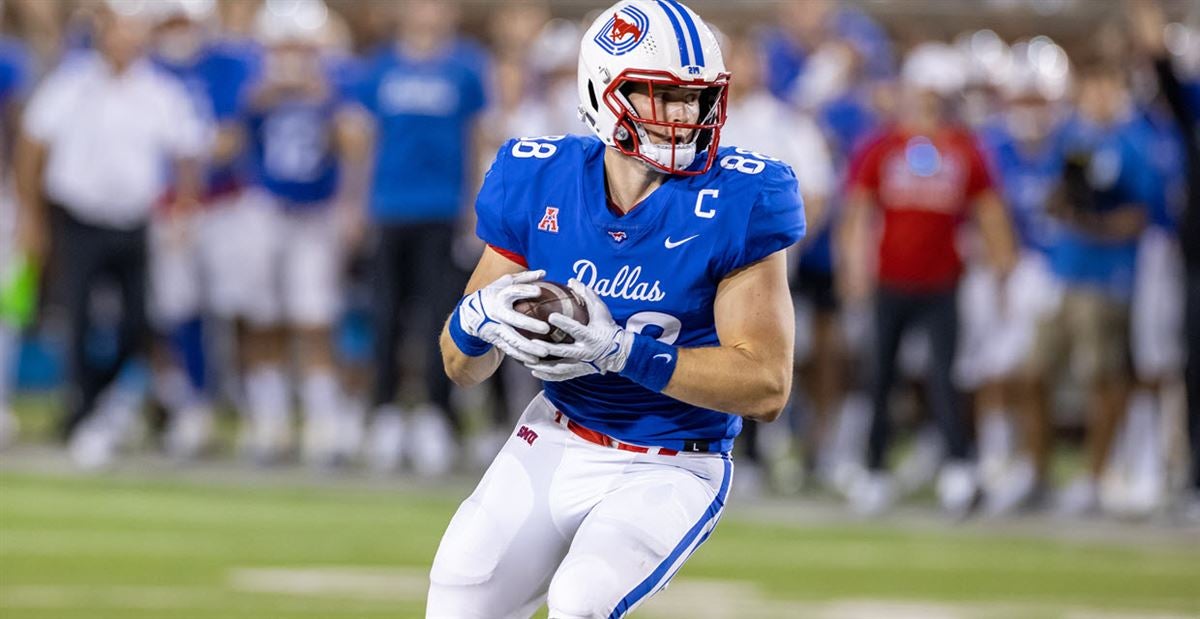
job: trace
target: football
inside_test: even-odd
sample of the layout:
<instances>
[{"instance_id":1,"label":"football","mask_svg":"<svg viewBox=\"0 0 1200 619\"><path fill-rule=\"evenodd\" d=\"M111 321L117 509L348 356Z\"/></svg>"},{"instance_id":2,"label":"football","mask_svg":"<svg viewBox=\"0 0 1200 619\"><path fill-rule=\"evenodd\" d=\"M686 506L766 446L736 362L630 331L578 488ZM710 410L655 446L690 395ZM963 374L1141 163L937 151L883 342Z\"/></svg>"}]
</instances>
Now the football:
<instances>
[{"instance_id":1,"label":"football","mask_svg":"<svg viewBox=\"0 0 1200 619\"><path fill-rule=\"evenodd\" d=\"M588 324L588 314L584 302L572 291L567 286L549 281L539 281L533 283L541 289L537 297L517 301L513 306L516 311L547 323L551 314L560 313L584 324ZM574 341L572 337L557 327L551 326L551 330L545 334L536 333L521 329L516 330L527 338L555 343L570 343Z\"/></svg>"}]
</instances>

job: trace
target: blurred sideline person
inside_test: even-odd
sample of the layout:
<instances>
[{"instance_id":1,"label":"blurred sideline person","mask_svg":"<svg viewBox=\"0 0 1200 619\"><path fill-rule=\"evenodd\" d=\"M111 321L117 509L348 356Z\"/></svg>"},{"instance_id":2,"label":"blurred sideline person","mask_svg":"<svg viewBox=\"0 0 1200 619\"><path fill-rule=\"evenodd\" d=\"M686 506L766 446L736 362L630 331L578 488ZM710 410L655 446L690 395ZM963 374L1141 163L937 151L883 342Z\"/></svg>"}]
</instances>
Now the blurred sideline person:
<instances>
[{"instance_id":1,"label":"blurred sideline person","mask_svg":"<svg viewBox=\"0 0 1200 619\"><path fill-rule=\"evenodd\" d=\"M798 247L791 279L800 322L809 314L812 329L797 329L798 380L793 409L807 402L816 414L801 429L806 440L803 466L827 487L844 492L849 481L861 470L871 415L866 373L858 370L869 357L869 310L865 305L841 304L836 291L835 231L842 209L843 195L835 193L824 217L811 221L811 233ZM822 2L780 7L782 28L763 31L760 44L765 58L767 80L773 93L817 119L831 149L838 179L844 178L850 157L881 123L877 81L893 73L890 43L884 33L865 16L852 10L828 13L831 4ZM814 27L824 22L824 33ZM792 417L793 426L803 420Z\"/></svg>"},{"instance_id":2,"label":"blurred sideline person","mask_svg":"<svg viewBox=\"0 0 1200 619\"><path fill-rule=\"evenodd\" d=\"M236 279L237 266L227 259L229 233L228 214L236 210L247 181L236 160L239 155L238 109L246 84L258 63L257 52L225 42L209 4L180 0L166 0L146 6L158 23L153 36L153 62L182 82L214 139L204 156L198 206L193 212L176 216L160 208L151 224L149 315L158 335L154 349L154 394L169 414L163 443L169 456L185 461L200 454L211 443L214 421L213 392L205 317L211 311L229 319L234 316L228 288ZM164 205L172 203L173 188L163 198Z\"/></svg>"},{"instance_id":3,"label":"blurred sideline person","mask_svg":"<svg viewBox=\"0 0 1200 619\"><path fill-rule=\"evenodd\" d=\"M1086 450L1086 473L1068 486L1058 498L1057 510L1067 516L1091 512L1099 508L1099 479L1104 472L1117 426L1123 420L1133 376L1130 364L1130 306L1137 255L1137 242L1146 222L1146 204L1157 176L1146 160L1135 124L1133 103L1120 68L1101 60L1080 65L1077 93L1077 114L1066 127L1064 172L1050 202L1050 213L1062 227L1048 248L1049 265L1054 278L1062 284L1062 297L1056 308L1038 324L1034 354L1023 370L1024 444L1031 454L1038 485L1048 482L1052 428L1051 407L1053 388L1066 368L1085 390Z\"/></svg>"},{"instance_id":4,"label":"blurred sideline person","mask_svg":"<svg viewBox=\"0 0 1200 619\"><path fill-rule=\"evenodd\" d=\"M257 34L265 49L262 75L250 88L242 113L246 148L255 180L244 200L243 231L227 240L227 251L236 254L247 309L244 348L247 412L244 441L257 461L276 461L290 444L292 381L288 360L296 358L297 393L303 410L302 457L309 465L328 466L348 459L355 452L360 420L349 417L335 365L331 329L341 310L344 241L361 226L354 220L361 212L367 135L365 119L348 98L347 84L336 76L343 68L331 56L338 44L336 28L322 0L300 0L287 15L264 8L258 17Z\"/></svg>"},{"instance_id":5,"label":"blurred sideline person","mask_svg":"<svg viewBox=\"0 0 1200 619\"><path fill-rule=\"evenodd\" d=\"M1037 323L1055 307L1056 285L1048 272L1046 250L1059 224L1048 215L1048 202L1061 177L1063 165L1063 127L1067 111L1061 99L1066 94L1068 74L1039 65L1027 41L1013 45L1011 70L997 86L1003 101L1003 113L982 128L981 137L999 181L1022 252L1009 278L1000 280L985 262L973 264L964 278L961 290L963 340L956 372L962 387L975 391L976 428L981 476L985 486L988 513L997 514L1010 512L1034 497L1036 478L1029 458L1015 458L1019 398L1019 372L1032 354Z\"/></svg>"},{"instance_id":6,"label":"blurred sideline person","mask_svg":"<svg viewBox=\"0 0 1200 619\"><path fill-rule=\"evenodd\" d=\"M19 431L18 420L9 407L10 386L15 382L16 363L19 353L21 330L33 317L35 300L33 264L30 257L18 250L16 236L18 212L17 196L13 184L13 146L23 103L34 78L32 55L22 40L6 37L0 38L0 449L15 442ZM4 10L0 5L0 24L4 18Z\"/></svg>"},{"instance_id":7,"label":"blurred sideline person","mask_svg":"<svg viewBox=\"0 0 1200 619\"><path fill-rule=\"evenodd\" d=\"M42 256L49 215L55 219L56 279L63 285L71 327L71 390L60 432L71 440L72 454L83 467L106 465L129 419L92 418L102 393L111 385L127 363L136 361L144 352L146 330L147 226L153 206L165 188L164 163L171 163L176 183L175 201L169 208L178 214L194 207L198 176L197 162L207 147L207 136L182 83L158 71L144 55L149 23L144 15L122 15L123 3L115 2L97 14L95 50L72 56L48 76L31 97L23 121L17 159L22 208L20 242L25 253ZM115 352L89 350L89 329L93 323L93 295L105 281L113 281L120 290L120 315Z\"/></svg>"},{"instance_id":8,"label":"blurred sideline person","mask_svg":"<svg viewBox=\"0 0 1200 619\"><path fill-rule=\"evenodd\" d=\"M1004 205L996 195L989 171L971 133L949 121L948 98L960 91L965 76L958 53L943 43L926 43L910 51L902 70L902 102L898 124L884 129L860 151L851 166L847 204L839 241L844 293L851 302L870 295L871 277L864 249L872 244L873 221L883 221L878 245L878 283L875 287L875 343L872 396L874 409L869 440L866 475L850 489L851 508L862 514L878 514L889 507L897 494L888 471L887 451L891 438L890 400L902 335L916 326L926 327L931 343L928 389L929 406L942 434L948 460L937 480L938 497L946 512L961 517L974 507L979 491L964 406L951 375L958 339L957 287L963 266L955 245L960 222L973 213L981 234L990 264L1000 278L1008 277L1015 260L1012 232Z\"/></svg>"},{"instance_id":9,"label":"blurred sideline person","mask_svg":"<svg viewBox=\"0 0 1200 619\"><path fill-rule=\"evenodd\" d=\"M812 107L836 98L833 93L848 84L843 80L859 69L871 79L884 78L894 73L894 59L891 40L886 31L867 14L854 6L828 0L807 0L803 2L779 2L774 24L762 34L763 51L771 58L772 70L763 76L769 90L783 101L806 107Z\"/></svg>"},{"instance_id":10,"label":"blurred sideline person","mask_svg":"<svg viewBox=\"0 0 1200 619\"><path fill-rule=\"evenodd\" d=\"M809 239L829 225L828 203L835 180L829 149L819 128L809 116L774 97L766 88L763 79L763 59L755 40L747 36L735 36L727 47L727 69L738 78L730 88L728 117L722 132L723 139L746 150L777 158L791 166L796 175L804 201ZM811 403L810 418L803 436L806 458L814 460L840 396L842 352L841 331L836 319L832 279L794 270L803 243L788 255L796 300L812 300L808 334L798 333L798 339L811 342L805 363L796 367ZM747 461L738 471L738 484L752 494L758 485L773 480L760 478L771 473L772 459L782 454L769 446L781 444L769 436L760 436L759 431L786 432L783 426L766 429L752 421L744 424L742 441ZM793 414L801 412L793 405Z\"/></svg>"},{"instance_id":11,"label":"blurred sideline person","mask_svg":"<svg viewBox=\"0 0 1200 619\"><path fill-rule=\"evenodd\" d=\"M1156 2L1130 3L1134 34L1139 45L1152 61L1160 88L1178 127L1181 140L1184 189L1184 211L1179 215L1178 232L1184 263L1184 353L1187 409L1187 431L1191 460L1187 487L1182 503L1182 516L1192 522L1200 522L1200 86L1196 82L1197 75L1193 72L1190 84L1167 49L1164 33L1164 17L1161 9ZM1192 49L1192 69L1196 66L1196 49Z\"/></svg>"},{"instance_id":12,"label":"blurred sideline person","mask_svg":"<svg viewBox=\"0 0 1200 619\"><path fill-rule=\"evenodd\" d=\"M473 385L491 376L506 355L523 362L545 383L471 496L464 500L447 527L431 568L426 617L530 617L544 602L552 618L626 617L664 587L716 527L731 487L733 443L745 417L769 422L779 417L790 391L794 319L787 283L786 249L804 236L804 214L796 178L784 162L719 144L728 79L717 38L696 14L677 2L626 0L600 13L582 37L578 79L581 114L594 135L512 139L501 148L476 201L478 236L489 244L441 335L445 372L461 385ZM513 310L515 300L537 296L542 279L566 283L587 308L587 325L555 313L544 322ZM547 335L552 325L573 337L569 344L529 340L516 327Z\"/></svg>"},{"instance_id":13,"label":"blurred sideline person","mask_svg":"<svg viewBox=\"0 0 1200 619\"><path fill-rule=\"evenodd\" d=\"M372 261L374 293L375 376L371 404L375 414L366 458L376 470L391 470L400 465L403 445L411 445L412 466L423 475L443 475L455 464L456 440L462 437L461 420L450 399L451 383L440 368L437 340L438 323L457 297L463 281L450 260L454 235L474 161L471 144L476 117L487 104L485 84L487 68L485 52L475 44L455 35L459 12L455 3L433 0L417 0L395 8L400 22L395 41L381 49L368 63L359 98L374 118L378 138L368 212L375 243ZM397 387L402 384L398 345L403 340L420 353L425 401L412 410L409 429L397 403Z\"/></svg>"}]
</instances>

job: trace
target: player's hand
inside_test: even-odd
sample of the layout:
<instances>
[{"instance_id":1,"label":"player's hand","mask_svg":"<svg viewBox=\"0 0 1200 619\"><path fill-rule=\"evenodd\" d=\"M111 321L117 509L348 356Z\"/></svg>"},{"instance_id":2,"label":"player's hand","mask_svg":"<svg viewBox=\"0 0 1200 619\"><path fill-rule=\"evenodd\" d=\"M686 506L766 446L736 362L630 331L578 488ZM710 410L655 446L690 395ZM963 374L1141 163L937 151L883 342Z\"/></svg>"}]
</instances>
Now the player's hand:
<instances>
[{"instance_id":1,"label":"player's hand","mask_svg":"<svg viewBox=\"0 0 1200 619\"><path fill-rule=\"evenodd\" d=\"M507 355L523 363L530 364L536 363L548 354L546 343L529 339L517 332L516 328L543 334L548 333L550 328L546 323L515 311L512 306L516 301L537 297L541 289L531 284L545 276L545 271L539 270L505 275L461 300L458 309L460 322L464 331L493 345Z\"/></svg>"},{"instance_id":2,"label":"player's hand","mask_svg":"<svg viewBox=\"0 0 1200 619\"><path fill-rule=\"evenodd\" d=\"M547 382L559 382L599 373L598 369L594 364L572 359L562 359L560 360L545 360L525 365L531 370L534 377Z\"/></svg>"},{"instance_id":3,"label":"player's hand","mask_svg":"<svg viewBox=\"0 0 1200 619\"><path fill-rule=\"evenodd\" d=\"M615 324L608 308L596 293L575 279L570 279L567 286L584 301L588 314L588 324L584 325L573 319L561 314L551 314L548 321L571 336L575 342L568 344L546 344L548 354L569 360L573 359L591 365L598 373L619 372L624 369L636 335ZM534 370L548 376L549 368L542 366Z\"/></svg>"}]
</instances>

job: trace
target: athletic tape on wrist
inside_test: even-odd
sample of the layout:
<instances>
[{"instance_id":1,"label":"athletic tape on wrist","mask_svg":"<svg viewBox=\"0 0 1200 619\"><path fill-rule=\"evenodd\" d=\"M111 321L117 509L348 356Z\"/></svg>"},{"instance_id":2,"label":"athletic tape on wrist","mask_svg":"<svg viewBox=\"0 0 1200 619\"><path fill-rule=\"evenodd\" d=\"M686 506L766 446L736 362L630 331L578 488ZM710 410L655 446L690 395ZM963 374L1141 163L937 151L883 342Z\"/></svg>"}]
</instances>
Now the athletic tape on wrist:
<instances>
[{"instance_id":1,"label":"athletic tape on wrist","mask_svg":"<svg viewBox=\"0 0 1200 619\"><path fill-rule=\"evenodd\" d=\"M461 352L470 357L476 357L484 355L492 349L492 345L486 341L476 336L471 335L462 328L459 308L456 306L455 310L450 320L448 327L450 336Z\"/></svg>"},{"instance_id":2,"label":"athletic tape on wrist","mask_svg":"<svg viewBox=\"0 0 1200 619\"><path fill-rule=\"evenodd\" d=\"M678 351L676 347L661 342L648 336L636 334L625 367L619 374L655 392L661 392L667 385L673 375L678 359Z\"/></svg>"}]
</instances>

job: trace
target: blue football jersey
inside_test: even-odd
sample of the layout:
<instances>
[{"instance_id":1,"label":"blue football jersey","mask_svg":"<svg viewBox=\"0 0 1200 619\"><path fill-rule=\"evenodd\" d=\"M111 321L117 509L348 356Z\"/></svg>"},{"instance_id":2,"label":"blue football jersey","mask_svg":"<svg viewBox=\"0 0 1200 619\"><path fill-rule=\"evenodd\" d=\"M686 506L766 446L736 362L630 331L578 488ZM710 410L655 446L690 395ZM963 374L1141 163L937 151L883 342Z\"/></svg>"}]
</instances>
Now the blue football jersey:
<instances>
[{"instance_id":1,"label":"blue football jersey","mask_svg":"<svg viewBox=\"0 0 1200 619\"><path fill-rule=\"evenodd\" d=\"M1068 152L1082 152L1091 154L1088 176L1091 183L1106 193L1105 198L1098 201L1098 208L1109 210L1127 205L1135 205L1145 208L1154 198L1157 176L1154 169L1144 156L1138 127L1128 121L1114 126L1101 127L1077 117L1066 124L1065 142ZM1065 225L1048 250L1050 270L1061 280L1071 285L1092 288L1119 300L1128 300L1132 293L1137 251L1137 240L1116 243L1094 237Z\"/></svg>"},{"instance_id":2,"label":"blue football jersey","mask_svg":"<svg viewBox=\"0 0 1200 619\"><path fill-rule=\"evenodd\" d=\"M249 46L236 46L213 41L189 63L179 64L160 57L154 58L156 65L182 81L191 95L197 111L206 121L216 124L231 122L237 118L246 87L258 71L259 58L257 49ZM218 165L209 165L206 176L204 194L209 198L236 190L244 184L244 175L237 162Z\"/></svg>"},{"instance_id":3,"label":"blue football jersey","mask_svg":"<svg viewBox=\"0 0 1200 619\"><path fill-rule=\"evenodd\" d=\"M1062 230L1061 224L1047 213L1048 203L1054 191L1059 185L1065 163L1062 127L1057 128L1034 149L1024 148L1002 122L984 127L980 134L981 142L1001 183L1004 201L1008 207L1019 242L1027 249L1044 252L1054 243L1055 236Z\"/></svg>"},{"instance_id":4,"label":"blue football jersey","mask_svg":"<svg viewBox=\"0 0 1200 619\"><path fill-rule=\"evenodd\" d=\"M286 208L308 208L326 205L336 192L339 181L339 160L334 141L336 115L346 102L346 91L337 76L345 61L326 62L324 70L329 89L328 95L320 99L298 97L281 100L268 109L256 109L249 104L243 112L248 142L248 149L256 183L283 201Z\"/></svg>"},{"instance_id":5,"label":"blue football jersey","mask_svg":"<svg viewBox=\"0 0 1200 619\"><path fill-rule=\"evenodd\" d=\"M562 282L575 278L599 293L618 324L668 344L688 348L720 345L713 318L717 286L729 273L798 242L806 228L797 179L788 165L755 153L730 147L721 148L711 170L699 176L673 176L623 217L608 208L603 160L606 146L593 137L557 137L513 139L501 148L476 201L478 236L489 245L524 258L530 269L546 269L548 280ZM706 442L712 450L728 451L742 426L741 417L686 404L612 373L545 384L546 397L566 415L590 428L631 443L682 450L686 441Z\"/></svg>"}]
</instances>

